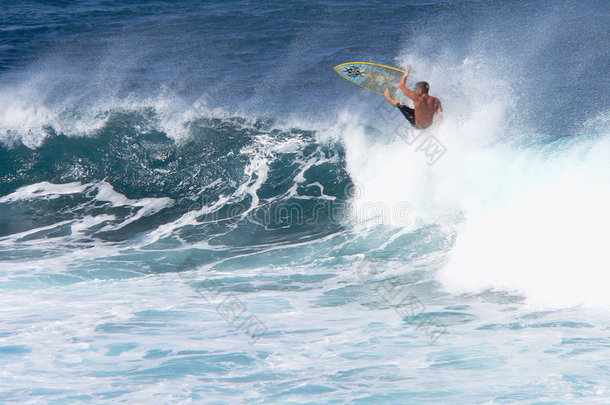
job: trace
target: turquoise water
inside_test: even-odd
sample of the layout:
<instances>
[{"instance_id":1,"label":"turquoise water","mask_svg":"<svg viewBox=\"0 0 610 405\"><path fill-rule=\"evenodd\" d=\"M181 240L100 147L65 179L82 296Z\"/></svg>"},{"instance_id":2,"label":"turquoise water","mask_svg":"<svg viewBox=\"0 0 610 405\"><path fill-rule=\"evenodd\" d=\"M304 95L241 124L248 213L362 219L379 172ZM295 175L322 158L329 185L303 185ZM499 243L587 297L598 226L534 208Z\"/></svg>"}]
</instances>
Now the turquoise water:
<instances>
[{"instance_id":1,"label":"turquoise water","mask_svg":"<svg viewBox=\"0 0 610 405\"><path fill-rule=\"evenodd\" d=\"M568 2L427 1L398 4L377 1L333 2L8 1L0 10L0 375L0 403L129 403L602 404L610 402L610 323L606 247L610 197L607 5L602 1ZM412 63L416 78L430 82L431 94L443 100L444 120L426 132L415 132L383 99L340 78L331 67L349 61L367 61L400 67Z\"/></svg>"}]
</instances>

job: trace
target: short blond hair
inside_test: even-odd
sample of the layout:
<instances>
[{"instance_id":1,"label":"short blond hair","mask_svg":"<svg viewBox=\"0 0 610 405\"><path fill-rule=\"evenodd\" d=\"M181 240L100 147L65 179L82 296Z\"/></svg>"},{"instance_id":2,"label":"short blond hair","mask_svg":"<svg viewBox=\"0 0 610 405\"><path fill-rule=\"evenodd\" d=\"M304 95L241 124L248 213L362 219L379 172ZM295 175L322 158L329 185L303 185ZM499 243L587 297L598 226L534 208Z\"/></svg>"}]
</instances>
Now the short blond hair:
<instances>
[{"instance_id":1,"label":"short blond hair","mask_svg":"<svg viewBox=\"0 0 610 405\"><path fill-rule=\"evenodd\" d=\"M419 81L421 82L416 83L416 89L420 89L423 93L428 94L429 90L430 87L428 83L424 81Z\"/></svg>"}]
</instances>

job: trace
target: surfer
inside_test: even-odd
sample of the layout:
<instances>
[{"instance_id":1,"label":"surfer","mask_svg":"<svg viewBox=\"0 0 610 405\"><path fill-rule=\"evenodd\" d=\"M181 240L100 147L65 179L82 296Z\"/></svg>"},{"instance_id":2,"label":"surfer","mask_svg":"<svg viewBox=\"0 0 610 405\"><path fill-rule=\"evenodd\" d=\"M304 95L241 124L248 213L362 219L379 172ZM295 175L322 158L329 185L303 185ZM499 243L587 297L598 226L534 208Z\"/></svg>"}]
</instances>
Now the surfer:
<instances>
[{"instance_id":1,"label":"surfer","mask_svg":"<svg viewBox=\"0 0 610 405\"><path fill-rule=\"evenodd\" d=\"M433 122L434 115L436 112L442 121L442 106L440 100L429 95L429 83L422 81L418 82L414 92L406 86L406 82L410 68L402 77L399 84L400 89L404 92L406 96L413 100L414 104L414 109L402 104L399 100L395 100L390 97L389 89L386 88L384 94L386 99L393 107L397 107L409 122L417 129L424 129L430 127Z\"/></svg>"}]
</instances>

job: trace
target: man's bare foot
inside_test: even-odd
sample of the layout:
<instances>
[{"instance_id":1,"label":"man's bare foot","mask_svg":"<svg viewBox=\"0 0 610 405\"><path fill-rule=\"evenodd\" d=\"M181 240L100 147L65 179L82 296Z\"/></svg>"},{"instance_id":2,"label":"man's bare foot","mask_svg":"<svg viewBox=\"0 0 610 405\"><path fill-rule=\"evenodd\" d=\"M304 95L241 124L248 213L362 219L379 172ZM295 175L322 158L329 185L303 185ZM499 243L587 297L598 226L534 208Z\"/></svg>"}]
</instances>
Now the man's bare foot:
<instances>
[{"instance_id":1,"label":"man's bare foot","mask_svg":"<svg viewBox=\"0 0 610 405\"><path fill-rule=\"evenodd\" d=\"M399 101L391 98L390 93L388 88L386 88L384 92L384 95L387 101L395 108L398 103L399 105Z\"/></svg>"}]
</instances>

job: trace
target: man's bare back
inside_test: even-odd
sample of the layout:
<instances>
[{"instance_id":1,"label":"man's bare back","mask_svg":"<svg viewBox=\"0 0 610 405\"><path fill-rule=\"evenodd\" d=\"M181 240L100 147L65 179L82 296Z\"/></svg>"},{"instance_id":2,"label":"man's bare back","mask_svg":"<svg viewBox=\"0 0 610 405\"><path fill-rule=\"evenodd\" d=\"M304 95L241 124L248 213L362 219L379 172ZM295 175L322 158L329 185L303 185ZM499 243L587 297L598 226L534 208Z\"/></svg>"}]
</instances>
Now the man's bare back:
<instances>
[{"instance_id":1,"label":"man's bare back","mask_svg":"<svg viewBox=\"0 0 610 405\"><path fill-rule=\"evenodd\" d=\"M441 109L441 105L440 100L427 94L418 95L416 94L417 97L412 98L414 102L415 118L415 123L418 128L426 128L432 125L433 121L434 114Z\"/></svg>"},{"instance_id":2,"label":"man's bare back","mask_svg":"<svg viewBox=\"0 0 610 405\"><path fill-rule=\"evenodd\" d=\"M417 83L415 92L406 87L406 82L408 75L408 71L403 76L399 84L400 89L414 102L414 110L391 98L387 88L384 94L387 101L395 107L398 107L405 117L415 128L422 129L427 128L432 125L435 112L442 121L442 106L440 100L428 94L429 86L427 82L419 82Z\"/></svg>"}]
</instances>

